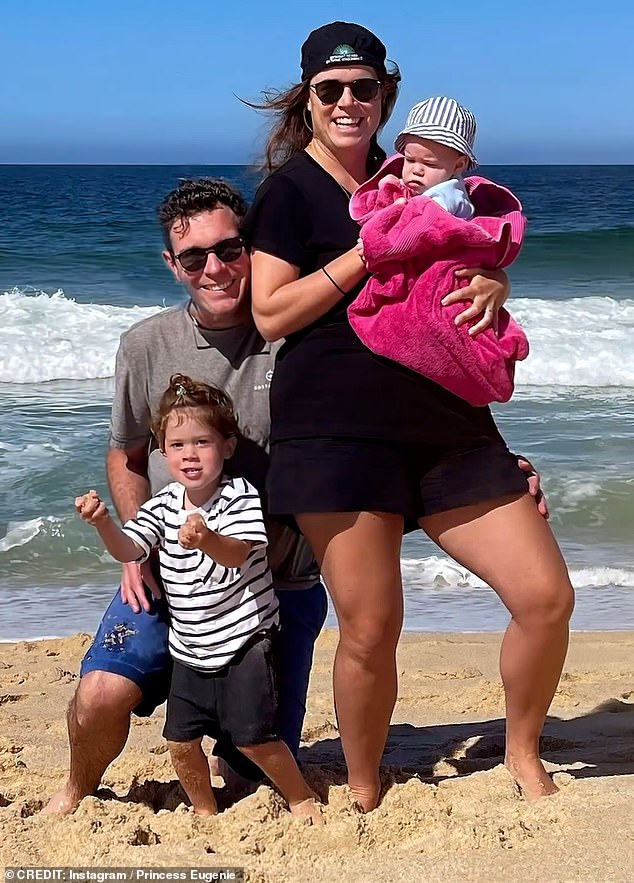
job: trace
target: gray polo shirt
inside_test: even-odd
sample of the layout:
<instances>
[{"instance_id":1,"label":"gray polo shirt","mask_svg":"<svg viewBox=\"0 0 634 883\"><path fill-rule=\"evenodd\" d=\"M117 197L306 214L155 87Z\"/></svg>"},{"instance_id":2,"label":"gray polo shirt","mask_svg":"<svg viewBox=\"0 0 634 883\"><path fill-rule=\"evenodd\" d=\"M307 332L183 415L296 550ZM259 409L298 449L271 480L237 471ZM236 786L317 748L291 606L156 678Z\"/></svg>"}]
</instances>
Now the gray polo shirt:
<instances>
[{"instance_id":1,"label":"gray polo shirt","mask_svg":"<svg viewBox=\"0 0 634 883\"><path fill-rule=\"evenodd\" d=\"M151 432L151 418L172 374L181 373L224 389L233 399L244 438L240 439L236 452L227 465L231 474L244 477L256 487L264 497L269 431L269 389L279 343L266 343L252 323L223 330L200 329L184 305L163 311L136 324L122 335L116 358L114 396L111 415L109 443L110 448L127 449L147 444L150 450L148 471L152 494L172 481ZM269 537L269 560L277 589L311 587L319 578L319 572L308 545L302 535L267 518L267 530Z\"/></svg>"}]
</instances>

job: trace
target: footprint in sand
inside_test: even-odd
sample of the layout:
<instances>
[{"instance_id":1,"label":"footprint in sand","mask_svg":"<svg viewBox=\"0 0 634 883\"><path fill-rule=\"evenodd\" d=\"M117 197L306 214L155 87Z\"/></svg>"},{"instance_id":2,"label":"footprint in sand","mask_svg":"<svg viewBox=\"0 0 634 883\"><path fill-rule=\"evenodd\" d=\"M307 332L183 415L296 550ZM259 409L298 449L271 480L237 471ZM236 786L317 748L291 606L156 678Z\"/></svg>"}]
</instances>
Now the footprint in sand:
<instances>
[{"instance_id":1,"label":"footprint in sand","mask_svg":"<svg viewBox=\"0 0 634 883\"><path fill-rule=\"evenodd\" d=\"M0 696L0 706L5 704L17 702L22 700L26 698L23 694L5 694Z\"/></svg>"}]
</instances>

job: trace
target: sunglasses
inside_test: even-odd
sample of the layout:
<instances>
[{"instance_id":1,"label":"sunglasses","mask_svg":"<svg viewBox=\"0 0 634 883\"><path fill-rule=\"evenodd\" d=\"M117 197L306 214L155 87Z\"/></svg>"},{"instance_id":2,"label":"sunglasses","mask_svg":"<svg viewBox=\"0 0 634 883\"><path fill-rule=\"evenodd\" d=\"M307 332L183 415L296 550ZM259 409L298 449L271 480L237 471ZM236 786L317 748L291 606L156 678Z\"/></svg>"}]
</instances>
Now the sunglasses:
<instances>
[{"instance_id":1,"label":"sunglasses","mask_svg":"<svg viewBox=\"0 0 634 883\"><path fill-rule=\"evenodd\" d=\"M185 250L179 254L175 254L174 257L185 271L194 272L202 270L207 262L208 254L213 253L222 263L230 263L238 259L242 253L245 241L239 236L230 238L225 239L209 247L193 247Z\"/></svg>"},{"instance_id":2,"label":"sunglasses","mask_svg":"<svg viewBox=\"0 0 634 883\"><path fill-rule=\"evenodd\" d=\"M379 80L368 78L362 78L349 82L344 82L334 79L324 80L309 87L314 90L322 104L327 105L337 104L342 95L345 88L349 88L354 99L360 102L369 102L375 99L379 93L382 84Z\"/></svg>"}]
</instances>

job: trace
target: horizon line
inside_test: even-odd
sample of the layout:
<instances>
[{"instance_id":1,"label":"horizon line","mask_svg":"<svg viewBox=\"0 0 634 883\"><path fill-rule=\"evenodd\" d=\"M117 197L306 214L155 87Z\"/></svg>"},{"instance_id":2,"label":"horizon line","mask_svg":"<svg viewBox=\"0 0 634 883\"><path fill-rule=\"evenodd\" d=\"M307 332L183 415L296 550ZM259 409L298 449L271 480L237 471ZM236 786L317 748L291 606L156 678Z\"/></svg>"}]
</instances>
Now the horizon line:
<instances>
[{"instance_id":1,"label":"horizon line","mask_svg":"<svg viewBox=\"0 0 634 883\"><path fill-rule=\"evenodd\" d=\"M224 167L251 168L261 170L257 164L253 163L193 162L93 162L89 161L67 162L10 162L0 161L0 166L27 167L36 166L96 166L111 167L115 166L130 167L144 167L148 166L165 167L198 166L207 167L220 166ZM624 167L633 166L634 162L593 162L572 161L568 162L487 162L478 164L478 168L482 168L494 166L529 166L552 167L566 167L570 166L599 167L609 166Z\"/></svg>"}]
</instances>

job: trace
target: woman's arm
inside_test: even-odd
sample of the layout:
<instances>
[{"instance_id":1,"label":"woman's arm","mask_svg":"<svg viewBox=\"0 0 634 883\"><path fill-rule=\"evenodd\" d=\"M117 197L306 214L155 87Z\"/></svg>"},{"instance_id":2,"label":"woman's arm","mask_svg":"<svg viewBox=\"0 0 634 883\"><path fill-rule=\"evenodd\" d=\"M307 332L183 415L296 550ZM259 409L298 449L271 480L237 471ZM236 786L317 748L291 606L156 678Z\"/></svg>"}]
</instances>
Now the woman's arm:
<instances>
[{"instance_id":1,"label":"woman's arm","mask_svg":"<svg viewBox=\"0 0 634 883\"><path fill-rule=\"evenodd\" d=\"M262 251L254 250L252 254L252 299L254 319L259 331L266 340L273 341L299 330L315 321L341 300L343 296L347 293L365 277L367 271L358 252L354 248L328 263L326 267L300 279L298 267Z\"/></svg>"}]
</instances>

